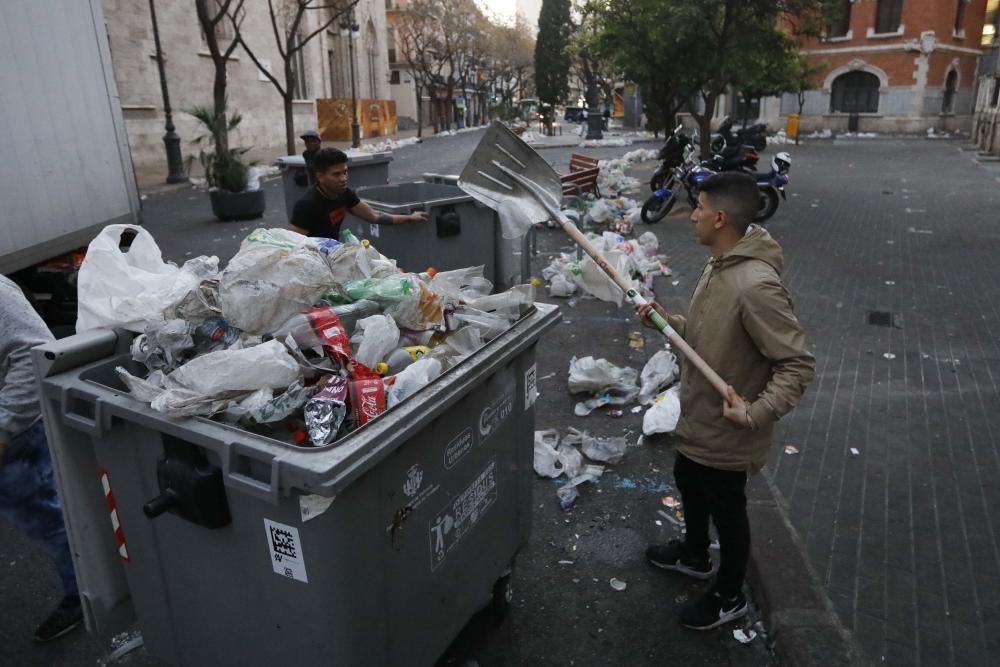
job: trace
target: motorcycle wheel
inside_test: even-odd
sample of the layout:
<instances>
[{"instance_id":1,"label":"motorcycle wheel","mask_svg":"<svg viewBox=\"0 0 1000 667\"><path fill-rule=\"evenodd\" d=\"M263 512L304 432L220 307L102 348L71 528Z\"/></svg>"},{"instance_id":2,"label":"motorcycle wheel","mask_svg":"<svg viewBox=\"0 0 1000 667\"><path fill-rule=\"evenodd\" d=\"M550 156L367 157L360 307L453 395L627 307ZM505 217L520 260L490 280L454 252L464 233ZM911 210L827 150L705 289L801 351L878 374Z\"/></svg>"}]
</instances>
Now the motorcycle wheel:
<instances>
[{"instance_id":1,"label":"motorcycle wheel","mask_svg":"<svg viewBox=\"0 0 1000 667\"><path fill-rule=\"evenodd\" d=\"M644 223L649 224L653 224L660 221L670 212L676 200L676 196L672 194L670 197L664 198L653 196L646 200L641 209L640 216Z\"/></svg>"},{"instance_id":2,"label":"motorcycle wheel","mask_svg":"<svg viewBox=\"0 0 1000 667\"><path fill-rule=\"evenodd\" d=\"M655 192L664 187L664 183L667 177L673 175L668 170L658 169L652 176L649 183L651 192Z\"/></svg>"},{"instance_id":3,"label":"motorcycle wheel","mask_svg":"<svg viewBox=\"0 0 1000 667\"><path fill-rule=\"evenodd\" d=\"M770 219L775 213L779 204L778 193L773 187L767 186L759 189L760 195L760 207L757 214L753 217L753 222L760 223Z\"/></svg>"}]
</instances>

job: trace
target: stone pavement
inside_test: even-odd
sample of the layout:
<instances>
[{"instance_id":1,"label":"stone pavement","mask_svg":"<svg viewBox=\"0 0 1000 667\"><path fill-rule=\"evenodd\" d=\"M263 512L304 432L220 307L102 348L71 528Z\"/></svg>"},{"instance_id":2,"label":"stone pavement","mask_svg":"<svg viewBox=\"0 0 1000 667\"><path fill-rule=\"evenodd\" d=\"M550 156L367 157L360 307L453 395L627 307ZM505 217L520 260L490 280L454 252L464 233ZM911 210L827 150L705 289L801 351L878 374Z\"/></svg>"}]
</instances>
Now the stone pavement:
<instances>
[{"instance_id":1,"label":"stone pavement","mask_svg":"<svg viewBox=\"0 0 1000 667\"><path fill-rule=\"evenodd\" d=\"M785 278L815 350L818 376L800 407L778 425L773 463L764 472L778 491L812 566L844 624L854 632L869 662L896 665L984 665L1000 661L1000 514L1000 422L997 413L1000 373L997 206L1000 200L995 173L977 164L952 141L857 139L781 146L794 156L788 200L767 227L785 248ZM666 308L683 309L705 258L682 215L668 221L667 244L680 285L673 296L662 295ZM785 443L797 447L799 454L782 454Z\"/></svg>"}]
</instances>

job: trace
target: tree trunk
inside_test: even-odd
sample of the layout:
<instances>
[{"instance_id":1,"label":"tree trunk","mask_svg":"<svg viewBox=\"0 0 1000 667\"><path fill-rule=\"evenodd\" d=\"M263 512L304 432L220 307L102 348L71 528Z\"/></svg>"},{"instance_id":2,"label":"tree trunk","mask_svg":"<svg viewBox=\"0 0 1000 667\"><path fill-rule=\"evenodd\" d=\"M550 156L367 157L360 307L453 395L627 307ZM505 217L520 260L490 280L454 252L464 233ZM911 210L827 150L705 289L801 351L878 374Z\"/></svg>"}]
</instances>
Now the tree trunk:
<instances>
[{"instance_id":1,"label":"tree trunk","mask_svg":"<svg viewBox=\"0 0 1000 667\"><path fill-rule=\"evenodd\" d=\"M713 92L703 98L705 104L705 108L702 114L693 113L699 125L700 137L700 147L702 159L707 159L712 155L711 146L712 136L711 121L714 113L718 97L717 93Z\"/></svg>"},{"instance_id":2,"label":"tree trunk","mask_svg":"<svg viewBox=\"0 0 1000 667\"><path fill-rule=\"evenodd\" d=\"M799 125L797 128L795 139L795 145L799 145L799 136L801 132L801 121L803 109L804 108L805 96L803 91L799 91L797 94L798 109L799 121Z\"/></svg>"},{"instance_id":3,"label":"tree trunk","mask_svg":"<svg viewBox=\"0 0 1000 667\"><path fill-rule=\"evenodd\" d=\"M417 122L418 126L417 131L417 138L422 138L423 115L422 96L422 86L415 85L417 112Z\"/></svg>"},{"instance_id":4,"label":"tree trunk","mask_svg":"<svg viewBox=\"0 0 1000 667\"><path fill-rule=\"evenodd\" d=\"M226 98L227 78L226 63L224 57L220 57L221 63L216 62L213 86L213 104L216 117L216 126L213 130L217 151L222 154L228 151L228 122L226 110L227 102Z\"/></svg>"},{"instance_id":5,"label":"tree trunk","mask_svg":"<svg viewBox=\"0 0 1000 667\"><path fill-rule=\"evenodd\" d=\"M293 105L292 101L293 97L292 91L290 89L283 100L284 104L286 144L287 155L296 155L295 133L294 124Z\"/></svg>"}]
</instances>

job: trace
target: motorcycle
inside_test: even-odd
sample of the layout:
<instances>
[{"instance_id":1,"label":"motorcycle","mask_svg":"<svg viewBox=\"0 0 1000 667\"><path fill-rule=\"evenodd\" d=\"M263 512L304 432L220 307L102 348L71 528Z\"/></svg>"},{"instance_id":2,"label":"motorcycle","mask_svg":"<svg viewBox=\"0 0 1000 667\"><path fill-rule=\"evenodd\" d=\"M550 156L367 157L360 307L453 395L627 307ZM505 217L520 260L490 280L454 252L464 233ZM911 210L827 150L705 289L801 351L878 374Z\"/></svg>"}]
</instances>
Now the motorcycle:
<instances>
[{"instance_id":1,"label":"motorcycle","mask_svg":"<svg viewBox=\"0 0 1000 667\"><path fill-rule=\"evenodd\" d=\"M651 191L655 192L663 187L673 187L673 170L684 161L686 148L692 145L691 139L681 131L683 125L678 125L668 137L658 153L657 158L661 163L652 176L649 183Z\"/></svg>"},{"instance_id":2,"label":"motorcycle","mask_svg":"<svg viewBox=\"0 0 1000 667\"><path fill-rule=\"evenodd\" d=\"M734 122L732 118L727 116L722 122L718 129L718 133L724 141L726 146L737 145L751 145L757 150L763 150L767 144L767 137L766 139L767 128L766 124L760 123L739 129L734 134L733 129Z\"/></svg>"},{"instance_id":3,"label":"motorcycle","mask_svg":"<svg viewBox=\"0 0 1000 667\"><path fill-rule=\"evenodd\" d=\"M777 210L779 203L778 197L785 199L785 187L789 181L791 158L787 152L781 152L773 157L769 173L749 173L756 181L760 195L760 206L757 213L753 218L753 222L763 222L771 218ZM719 159L699 163L691 157L693 150L686 152L684 163L674 170L674 182L684 188L689 204L695 208L702 183L708 178L718 172ZM640 212L641 219L649 225L657 222L667 215L676 203L679 187L673 189L664 187L658 190L644 203Z\"/></svg>"}]
</instances>

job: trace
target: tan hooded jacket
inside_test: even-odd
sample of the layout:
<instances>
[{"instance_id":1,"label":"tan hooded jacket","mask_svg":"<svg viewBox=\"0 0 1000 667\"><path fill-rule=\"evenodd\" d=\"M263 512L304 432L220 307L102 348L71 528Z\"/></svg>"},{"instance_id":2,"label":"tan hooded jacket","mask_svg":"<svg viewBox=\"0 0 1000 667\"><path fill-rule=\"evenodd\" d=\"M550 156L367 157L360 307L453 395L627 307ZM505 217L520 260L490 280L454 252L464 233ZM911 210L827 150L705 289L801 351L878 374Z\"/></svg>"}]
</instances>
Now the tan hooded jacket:
<instances>
[{"instance_id":1,"label":"tan hooded jacket","mask_svg":"<svg viewBox=\"0 0 1000 667\"><path fill-rule=\"evenodd\" d=\"M774 421L791 411L814 376L815 358L806 348L805 335L793 311L791 298L779 279L783 264L781 248L765 229L754 225L731 251L708 261L692 297L688 317L669 315L669 324L741 395L752 401L750 412L758 430L743 430L722 415L723 400L715 389L689 361L684 359L680 393L682 412L675 434L678 451L698 463L719 469L757 471L766 463Z\"/></svg>"}]
</instances>

